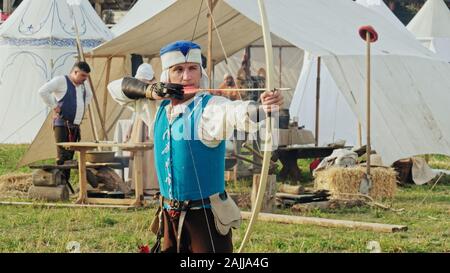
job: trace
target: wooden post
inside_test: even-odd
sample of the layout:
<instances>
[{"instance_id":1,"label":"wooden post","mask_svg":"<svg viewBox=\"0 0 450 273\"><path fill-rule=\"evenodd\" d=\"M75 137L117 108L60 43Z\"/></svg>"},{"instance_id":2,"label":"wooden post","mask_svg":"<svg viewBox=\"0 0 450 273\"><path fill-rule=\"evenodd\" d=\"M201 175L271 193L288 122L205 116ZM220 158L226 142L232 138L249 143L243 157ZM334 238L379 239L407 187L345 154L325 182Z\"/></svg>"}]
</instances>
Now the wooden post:
<instances>
[{"instance_id":1,"label":"wooden post","mask_svg":"<svg viewBox=\"0 0 450 273\"><path fill-rule=\"evenodd\" d=\"M371 119L370 112L371 110L370 105L371 92L370 91L370 81L371 83L370 74L370 39L371 41L370 33L368 30L366 33L366 42L367 46L366 51L366 74L367 72L366 79L366 89L367 109L366 113L367 125L366 123L367 128L366 129L367 133L366 138L367 136L366 150L367 160L366 173L369 178L370 176L370 157L371 151L370 132L371 122L370 117Z\"/></svg>"},{"instance_id":2,"label":"wooden post","mask_svg":"<svg viewBox=\"0 0 450 273\"><path fill-rule=\"evenodd\" d=\"M100 114L100 109L98 101L95 90L94 89L90 75L88 78L91 89L92 90L93 98L97 112L99 118L102 131L103 135L105 136L104 139L107 140L107 135L105 127L102 125L105 124L105 120L102 117L101 112Z\"/></svg>"},{"instance_id":3,"label":"wooden post","mask_svg":"<svg viewBox=\"0 0 450 273\"><path fill-rule=\"evenodd\" d=\"M318 57L317 60L317 69L316 88L316 107L315 126L315 144L316 148L318 146L319 136L319 121L320 93L320 81L321 61L321 57Z\"/></svg>"},{"instance_id":4,"label":"wooden post","mask_svg":"<svg viewBox=\"0 0 450 273\"><path fill-rule=\"evenodd\" d=\"M358 136L357 142L358 140L358 146L361 147L362 145L362 127L360 122L358 121L357 129L358 131L357 130L358 135L357 138Z\"/></svg>"},{"instance_id":5,"label":"wooden post","mask_svg":"<svg viewBox=\"0 0 450 273\"><path fill-rule=\"evenodd\" d=\"M309 217L286 215L282 215L266 213L261 213L257 216L260 221L281 223L292 224L300 224L313 225L325 227L339 227L352 229L365 230L379 232L393 233L394 232L407 231L409 227L402 225L396 225L376 223L359 222L355 221L332 219L319 218L313 217ZM251 212L246 212L242 211L241 214L244 219L250 219L251 216Z\"/></svg>"},{"instance_id":6,"label":"wooden post","mask_svg":"<svg viewBox=\"0 0 450 273\"><path fill-rule=\"evenodd\" d=\"M208 5L209 9L208 14L208 39L207 58L207 73L209 80L209 88L212 88L212 77L211 79L212 73L212 36L213 20L212 16L213 8L213 4L212 0L208 0Z\"/></svg>"},{"instance_id":7,"label":"wooden post","mask_svg":"<svg viewBox=\"0 0 450 273\"><path fill-rule=\"evenodd\" d=\"M93 113L92 106L90 103L88 106L88 112L90 125L94 138L95 142L98 142L99 138L97 130L97 126L96 126Z\"/></svg>"},{"instance_id":8,"label":"wooden post","mask_svg":"<svg viewBox=\"0 0 450 273\"><path fill-rule=\"evenodd\" d=\"M233 175L234 185L236 188L237 184L237 174L238 170L239 160L237 157L236 160L237 158L235 166L233 168ZM237 140L237 136L236 139L233 143L234 145L234 153L237 154L238 154Z\"/></svg>"},{"instance_id":9,"label":"wooden post","mask_svg":"<svg viewBox=\"0 0 450 273\"><path fill-rule=\"evenodd\" d=\"M95 90L94 89L91 77L90 78L90 74L88 77L88 81L91 89L93 98L102 129L104 135L107 136L106 131L106 130L103 125L104 123L100 110ZM78 59L85 62L85 58L79 34L75 16L73 16L73 22L76 34L76 43L77 47ZM92 121L91 126L93 126L96 131L96 127L93 118L93 106L92 108L90 103L89 106L89 110L90 114L89 114ZM98 135L97 133L97 138L94 140L98 141ZM104 138L107 140L107 137Z\"/></svg>"},{"instance_id":10,"label":"wooden post","mask_svg":"<svg viewBox=\"0 0 450 273\"><path fill-rule=\"evenodd\" d=\"M108 91L107 86L110 80L111 64L112 58L108 58L107 60L106 69L107 72L106 77L104 93L103 100L103 115L102 115L104 118L102 128L106 128L106 119L107 111ZM106 140L107 140L107 133L108 133L105 129L103 132L103 139Z\"/></svg>"},{"instance_id":11,"label":"wooden post","mask_svg":"<svg viewBox=\"0 0 450 273\"><path fill-rule=\"evenodd\" d=\"M268 179L266 189L264 196L263 203L261 209L261 211L268 212L272 212L275 206L276 184L276 175L268 175ZM253 184L251 196L252 210L253 210L254 205L259 187L260 178L260 174L255 174L253 177Z\"/></svg>"},{"instance_id":12,"label":"wooden post","mask_svg":"<svg viewBox=\"0 0 450 273\"><path fill-rule=\"evenodd\" d=\"M279 86L281 89L282 85L282 48L280 45L279 50Z\"/></svg>"},{"instance_id":13,"label":"wooden post","mask_svg":"<svg viewBox=\"0 0 450 273\"><path fill-rule=\"evenodd\" d=\"M143 174L142 170L143 166L143 159L144 151L142 150L136 150L134 151L133 152L134 156L133 158L134 162L133 169L133 177L135 184L135 201L134 206L141 206L144 199L143 192Z\"/></svg>"},{"instance_id":14,"label":"wooden post","mask_svg":"<svg viewBox=\"0 0 450 273\"><path fill-rule=\"evenodd\" d=\"M95 3L95 9L97 13L100 18L102 17L102 3L105 1L103 0L96 0Z\"/></svg>"},{"instance_id":15,"label":"wooden post","mask_svg":"<svg viewBox=\"0 0 450 273\"><path fill-rule=\"evenodd\" d=\"M11 0L3 0L3 12L9 14L11 14L12 10L12 5Z\"/></svg>"},{"instance_id":16,"label":"wooden post","mask_svg":"<svg viewBox=\"0 0 450 273\"><path fill-rule=\"evenodd\" d=\"M82 204L86 203L87 195L87 184L86 163L86 150L84 149L80 149L78 153L79 155L78 164L80 188L79 189L79 197L76 202L78 204Z\"/></svg>"}]
</instances>

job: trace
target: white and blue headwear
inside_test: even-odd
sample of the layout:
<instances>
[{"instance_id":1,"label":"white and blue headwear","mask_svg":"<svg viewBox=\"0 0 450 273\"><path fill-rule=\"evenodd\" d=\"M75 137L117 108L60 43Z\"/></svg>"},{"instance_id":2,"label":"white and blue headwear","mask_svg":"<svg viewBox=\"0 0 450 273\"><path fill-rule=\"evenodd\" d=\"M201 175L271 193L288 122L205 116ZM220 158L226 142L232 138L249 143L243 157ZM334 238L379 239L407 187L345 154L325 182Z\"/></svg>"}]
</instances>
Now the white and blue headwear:
<instances>
[{"instance_id":1,"label":"white and blue headwear","mask_svg":"<svg viewBox=\"0 0 450 273\"><path fill-rule=\"evenodd\" d=\"M169 44L160 49L160 53L161 63L162 67L161 82L169 82L169 68L177 64L186 63L197 63L200 65L202 72L202 76L200 86L200 88L208 88L208 78L205 71L202 67L202 62L201 47L197 44L193 42L189 41L180 40Z\"/></svg>"}]
</instances>

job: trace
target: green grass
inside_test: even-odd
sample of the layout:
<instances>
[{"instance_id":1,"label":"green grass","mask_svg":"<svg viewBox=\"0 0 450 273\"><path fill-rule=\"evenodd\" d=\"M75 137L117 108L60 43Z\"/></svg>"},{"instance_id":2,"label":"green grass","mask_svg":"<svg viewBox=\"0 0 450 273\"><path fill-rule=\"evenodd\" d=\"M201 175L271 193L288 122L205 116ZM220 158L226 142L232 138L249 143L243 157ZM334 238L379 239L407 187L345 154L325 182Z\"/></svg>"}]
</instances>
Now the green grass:
<instances>
[{"instance_id":1,"label":"green grass","mask_svg":"<svg viewBox=\"0 0 450 273\"><path fill-rule=\"evenodd\" d=\"M394 200L385 203L397 208L405 208L401 213L368 207L361 207L331 211L314 210L297 215L393 224L403 224L408 226L408 232L390 233L380 233L340 228L326 228L308 225L294 225L257 222L246 251L251 252L370 252L366 248L368 241L378 241L383 252L450 252L450 184L442 181L430 192L431 185L401 187ZM66 252L67 242L76 241L80 243L82 252L137 252L139 245L152 244L156 237L148 230L154 213L154 208L132 210L79 208L46 208L38 206L12 206L0 205L0 252ZM12 172L20 154L25 151L26 146L4 146L0 147L0 174ZM250 192L251 181L244 180L235 185L231 182L227 189L239 192ZM237 250L248 222L244 221L240 229L232 231L235 250ZM309 166L308 161L301 161L299 165L306 177ZM287 214L294 214L289 210L280 210L276 213ZM431 158L445 163L448 158ZM19 171L30 171L25 168ZM422 205L420 202L426 197Z\"/></svg>"},{"instance_id":2,"label":"green grass","mask_svg":"<svg viewBox=\"0 0 450 273\"><path fill-rule=\"evenodd\" d=\"M0 144L0 176L7 173L16 172L30 172L29 167L24 167L17 169L16 168L17 163L19 162L22 156L28 149L28 145L24 144L20 145L16 145Z\"/></svg>"}]
</instances>

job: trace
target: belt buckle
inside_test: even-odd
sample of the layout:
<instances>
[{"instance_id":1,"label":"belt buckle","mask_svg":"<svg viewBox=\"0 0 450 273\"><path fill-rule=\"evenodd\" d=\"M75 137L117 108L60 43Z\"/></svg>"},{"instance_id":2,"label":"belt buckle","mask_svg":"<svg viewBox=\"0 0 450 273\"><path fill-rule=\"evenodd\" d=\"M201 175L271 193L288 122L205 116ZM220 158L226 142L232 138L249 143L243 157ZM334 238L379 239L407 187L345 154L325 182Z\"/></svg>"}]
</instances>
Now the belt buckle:
<instances>
[{"instance_id":1,"label":"belt buckle","mask_svg":"<svg viewBox=\"0 0 450 273\"><path fill-rule=\"evenodd\" d=\"M180 203L178 200L172 199L170 202L170 207L174 209L179 209Z\"/></svg>"}]
</instances>

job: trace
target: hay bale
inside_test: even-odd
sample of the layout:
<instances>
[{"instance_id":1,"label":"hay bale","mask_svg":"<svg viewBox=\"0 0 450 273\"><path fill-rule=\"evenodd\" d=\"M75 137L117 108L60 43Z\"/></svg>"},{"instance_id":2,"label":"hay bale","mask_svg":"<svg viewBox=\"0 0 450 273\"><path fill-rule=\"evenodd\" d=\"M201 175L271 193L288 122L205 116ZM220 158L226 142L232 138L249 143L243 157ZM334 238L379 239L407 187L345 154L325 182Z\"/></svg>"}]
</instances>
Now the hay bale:
<instances>
[{"instance_id":1,"label":"hay bale","mask_svg":"<svg viewBox=\"0 0 450 273\"><path fill-rule=\"evenodd\" d=\"M28 190L32 185L32 174L18 173L13 174L7 174L0 177L0 198L17 197L27 197Z\"/></svg>"},{"instance_id":2,"label":"hay bale","mask_svg":"<svg viewBox=\"0 0 450 273\"><path fill-rule=\"evenodd\" d=\"M365 174L366 168L359 166L346 168L340 167L332 167L315 173L314 186L316 190L328 190L331 194L331 198L336 199L360 199L364 198L359 194L360 183ZM396 184L396 175L395 169L383 167L372 167L371 171L372 181L372 186L368 195L374 199L393 198L395 194L397 185Z\"/></svg>"}]
</instances>

